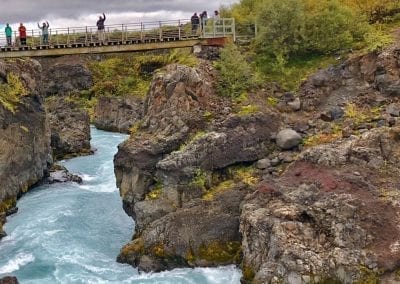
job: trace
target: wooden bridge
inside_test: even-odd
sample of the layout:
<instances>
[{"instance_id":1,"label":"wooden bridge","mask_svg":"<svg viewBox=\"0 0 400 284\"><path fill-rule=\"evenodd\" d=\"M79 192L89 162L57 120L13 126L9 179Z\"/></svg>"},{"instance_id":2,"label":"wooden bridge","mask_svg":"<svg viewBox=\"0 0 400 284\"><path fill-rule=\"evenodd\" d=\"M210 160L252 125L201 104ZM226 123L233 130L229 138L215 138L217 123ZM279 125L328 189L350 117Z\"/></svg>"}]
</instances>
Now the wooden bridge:
<instances>
[{"instance_id":1,"label":"wooden bridge","mask_svg":"<svg viewBox=\"0 0 400 284\"><path fill-rule=\"evenodd\" d=\"M32 30L27 32L27 41L26 45L21 45L18 35L14 32L11 46L6 46L6 38L4 33L0 33L0 58L31 57L59 56L61 55L84 54L112 53L142 51L160 49L165 49L189 47L197 45L224 45L228 39L235 40L235 22L233 18L223 18L219 19L210 19L197 27L193 27L188 19L184 20L168 21L148 22L114 25L105 26L104 35L103 34L104 41L99 41L99 33L96 26L49 29L49 44L43 44L42 39L41 30Z\"/></svg>"}]
</instances>

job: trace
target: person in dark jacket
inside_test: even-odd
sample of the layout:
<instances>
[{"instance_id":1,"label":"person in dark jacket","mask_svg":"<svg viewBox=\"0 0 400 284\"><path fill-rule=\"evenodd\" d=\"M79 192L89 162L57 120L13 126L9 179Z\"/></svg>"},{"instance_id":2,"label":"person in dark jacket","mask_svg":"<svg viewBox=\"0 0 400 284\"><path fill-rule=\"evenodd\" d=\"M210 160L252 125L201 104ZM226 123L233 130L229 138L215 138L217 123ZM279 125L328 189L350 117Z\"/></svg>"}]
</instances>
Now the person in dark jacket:
<instances>
[{"instance_id":1,"label":"person in dark jacket","mask_svg":"<svg viewBox=\"0 0 400 284\"><path fill-rule=\"evenodd\" d=\"M200 20L197 14L198 13L194 13L192 17L191 18L192 32L194 35L197 31L200 23Z\"/></svg>"},{"instance_id":2,"label":"person in dark jacket","mask_svg":"<svg viewBox=\"0 0 400 284\"><path fill-rule=\"evenodd\" d=\"M201 30L203 30L205 25L207 25L207 20L208 18L207 11L203 11L200 15L200 18Z\"/></svg>"},{"instance_id":3,"label":"person in dark jacket","mask_svg":"<svg viewBox=\"0 0 400 284\"><path fill-rule=\"evenodd\" d=\"M19 33L20 43L22 45L26 45L26 37L27 39L26 31L26 27L22 24L24 23L20 23L19 30L18 28Z\"/></svg>"},{"instance_id":4,"label":"person in dark jacket","mask_svg":"<svg viewBox=\"0 0 400 284\"><path fill-rule=\"evenodd\" d=\"M46 21L47 22L43 22L42 26L39 25L39 23L37 23L40 30L41 29L42 31L42 44L44 45L48 45L49 32L48 28L49 30L49 23Z\"/></svg>"},{"instance_id":5,"label":"person in dark jacket","mask_svg":"<svg viewBox=\"0 0 400 284\"><path fill-rule=\"evenodd\" d=\"M103 12L103 17L101 16L99 16L99 19L96 24L98 29L98 38L100 42L104 43L105 41L105 27L104 23L106 19L106 16Z\"/></svg>"},{"instance_id":6,"label":"person in dark jacket","mask_svg":"<svg viewBox=\"0 0 400 284\"><path fill-rule=\"evenodd\" d=\"M12 30L8 23L7 23L5 28L5 32L7 41L7 45L10 46L12 45Z\"/></svg>"}]
</instances>

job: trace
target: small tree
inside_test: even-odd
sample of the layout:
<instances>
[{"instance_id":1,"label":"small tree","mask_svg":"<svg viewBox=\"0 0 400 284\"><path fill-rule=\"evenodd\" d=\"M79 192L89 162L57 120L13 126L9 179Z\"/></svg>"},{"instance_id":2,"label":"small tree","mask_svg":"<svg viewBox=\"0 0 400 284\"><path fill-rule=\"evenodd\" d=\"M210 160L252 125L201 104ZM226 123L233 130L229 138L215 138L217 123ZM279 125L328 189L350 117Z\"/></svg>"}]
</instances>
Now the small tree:
<instances>
[{"instance_id":1,"label":"small tree","mask_svg":"<svg viewBox=\"0 0 400 284\"><path fill-rule=\"evenodd\" d=\"M220 55L220 59L216 62L216 67L219 71L219 77L218 81L217 90L219 94L225 96L236 97L249 88L252 84L252 71L250 66L246 59L243 55L234 44L229 44L223 48Z\"/></svg>"}]
</instances>

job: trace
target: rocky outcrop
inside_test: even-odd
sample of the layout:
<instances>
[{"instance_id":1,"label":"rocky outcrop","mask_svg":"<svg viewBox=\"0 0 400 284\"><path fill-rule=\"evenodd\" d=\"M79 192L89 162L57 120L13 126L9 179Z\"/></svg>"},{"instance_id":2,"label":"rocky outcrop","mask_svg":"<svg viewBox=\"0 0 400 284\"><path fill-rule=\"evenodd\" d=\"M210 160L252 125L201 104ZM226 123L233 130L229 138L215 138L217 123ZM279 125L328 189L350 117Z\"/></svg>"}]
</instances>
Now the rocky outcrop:
<instances>
[{"instance_id":1,"label":"rocky outcrop","mask_svg":"<svg viewBox=\"0 0 400 284\"><path fill-rule=\"evenodd\" d=\"M239 205L250 188L241 182L226 181L237 177L227 173L227 168L237 164L255 161L267 155L273 148L271 140L279 127L279 116L269 109L244 116L230 113L230 103L214 95L212 88L213 70L206 64L201 70L172 64L163 72L155 76L145 103L145 113L139 130L126 142L120 145L114 160L118 186L122 197L125 210L136 219L136 233L133 241L122 249L117 260L138 266L140 270L155 271L185 266L212 266L239 262L240 256L240 237L238 233L239 217Z\"/></svg>"},{"instance_id":2,"label":"rocky outcrop","mask_svg":"<svg viewBox=\"0 0 400 284\"><path fill-rule=\"evenodd\" d=\"M51 163L50 134L47 123L45 110L43 102L40 96L40 77L41 67L36 61L30 60L17 60L13 63L0 62L0 77L2 81L3 93L4 97L0 95L0 214L7 211L15 205L16 198L34 184L44 177L47 173L49 164Z\"/></svg>"},{"instance_id":3,"label":"rocky outcrop","mask_svg":"<svg viewBox=\"0 0 400 284\"><path fill-rule=\"evenodd\" d=\"M125 97L121 98L117 97L99 97L96 105L95 110L93 121L94 125L99 129L118 132L129 133L130 128L140 121L143 116L143 99L139 97Z\"/></svg>"},{"instance_id":4,"label":"rocky outcrop","mask_svg":"<svg viewBox=\"0 0 400 284\"><path fill-rule=\"evenodd\" d=\"M384 128L368 131L359 137L353 136L347 139L330 144L313 147L303 152L297 161L290 165L283 175L277 179L259 184L256 192L248 196L242 207L242 213L240 219L240 230L243 236L244 277L254 278L252 283L319 283L330 280L345 283L376 281L384 275L397 269L399 261L398 245L400 241L398 227L400 212L398 191L396 185L399 181L397 165L400 161L399 142L400 128Z\"/></svg>"},{"instance_id":5,"label":"rocky outcrop","mask_svg":"<svg viewBox=\"0 0 400 284\"><path fill-rule=\"evenodd\" d=\"M42 80L42 92L44 96L61 95L67 95L73 93L77 93L88 90L93 86L93 80L91 72L87 67L87 62L82 56L64 56L63 57L53 58L44 58L40 59L40 62L43 67Z\"/></svg>"},{"instance_id":6,"label":"rocky outcrop","mask_svg":"<svg viewBox=\"0 0 400 284\"><path fill-rule=\"evenodd\" d=\"M87 111L77 106L74 102L67 99L67 98L54 96L46 99L46 105L51 132L51 146L53 150L53 157L58 160L63 158L76 156L79 155L91 154L90 139L90 119Z\"/></svg>"},{"instance_id":7,"label":"rocky outcrop","mask_svg":"<svg viewBox=\"0 0 400 284\"><path fill-rule=\"evenodd\" d=\"M0 284L17 284L19 283L16 277L8 276L0 279Z\"/></svg>"}]
</instances>

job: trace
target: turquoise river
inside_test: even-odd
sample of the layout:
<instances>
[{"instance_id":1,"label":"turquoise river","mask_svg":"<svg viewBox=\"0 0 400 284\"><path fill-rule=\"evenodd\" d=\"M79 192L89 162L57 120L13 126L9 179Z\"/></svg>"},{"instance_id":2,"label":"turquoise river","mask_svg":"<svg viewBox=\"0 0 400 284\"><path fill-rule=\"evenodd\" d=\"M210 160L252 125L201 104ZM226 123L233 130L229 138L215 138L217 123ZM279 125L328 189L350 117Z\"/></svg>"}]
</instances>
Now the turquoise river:
<instances>
[{"instance_id":1,"label":"turquoise river","mask_svg":"<svg viewBox=\"0 0 400 284\"><path fill-rule=\"evenodd\" d=\"M182 283L204 284L208 283L235 284L240 283L241 272L233 266L214 268L182 269L159 273L140 273L132 266L120 264L115 261L121 247L131 239L134 228L134 222L122 209L121 201L115 182L113 167L113 157L117 150L117 145L128 137L124 135L100 131L92 128L92 146L97 149L94 155L76 158L61 163L72 172L83 177L83 184L70 183L39 186L22 197L18 202L19 212L9 217L5 229L8 234L0 243L0 278L9 275L17 276L21 284L30 283L44 284L51 283L153 283L177 284Z\"/></svg>"}]
</instances>

